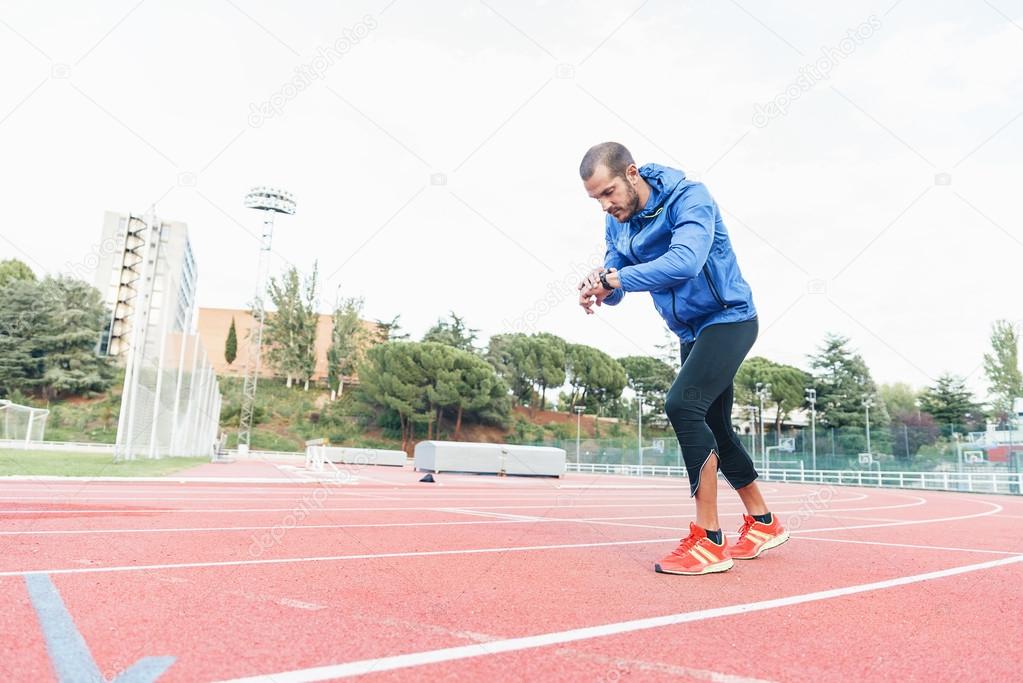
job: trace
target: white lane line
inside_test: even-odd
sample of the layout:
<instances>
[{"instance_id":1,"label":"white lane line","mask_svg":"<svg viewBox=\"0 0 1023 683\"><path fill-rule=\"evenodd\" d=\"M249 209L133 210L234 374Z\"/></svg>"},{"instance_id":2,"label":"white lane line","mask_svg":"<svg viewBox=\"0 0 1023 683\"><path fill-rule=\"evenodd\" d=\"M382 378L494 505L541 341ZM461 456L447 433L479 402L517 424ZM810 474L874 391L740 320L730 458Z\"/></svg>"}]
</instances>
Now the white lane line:
<instances>
[{"instance_id":1,"label":"white lane line","mask_svg":"<svg viewBox=\"0 0 1023 683\"><path fill-rule=\"evenodd\" d=\"M53 575L66 574L121 572L174 569L264 565L309 563L314 562L329 562L353 560L443 556L480 554L590 548L677 542L676 535L666 538L572 544L564 544L447 550L325 556L183 563L75 568L31 569L11 571L0 571L0 577L42 573Z\"/></svg>"},{"instance_id":2,"label":"white lane line","mask_svg":"<svg viewBox=\"0 0 1023 683\"><path fill-rule=\"evenodd\" d=\"M496 641L412 653L235 679L226 683L302 683L354 676L537 648L610 636L723 617L739 615L882 590L1000 567L1023 562L1023 555L879 581L761 601L607 624Z\"/></svg>"},{"instance_id":3,"label":"white lane line","mask_svg":"<svg viewBox=\"0 0 1023 683\"><path fill-rule=\"evenodd\" d=\"M431 511L485 517L489 521L450 521L327 524L313 524L289 526L289 530L346 529L371 528L464 526L469 525L531 523L539 522L554 523L591 523L595 524L639 520L653 520L690 519L692 515L670 515L566 518L562 517L540 517L487 512L473 509L449 508L430 508ZM242 526L121 528L99 529L42 529L0 531L0 537L7 536L125 534L226 532L237 531L262 531L275 529L280 525L247 525ZM644 528L681 530L681 525L663 526L618 523L614 525ZM831 517L846 519L871 519L839 515ZM789 511L777 510L778 515L794 514L800 511ZM877 521L889 521L876 517ZM923 522L932 520L917 520Z\"/></svg>"},{"instance_id":4,"label":"white lane line","mask_svg":"<svg viewBox=\"0 0 1023 683\"><path fill-rule=\"evenodd\" d=\"M86 514L105 513L128 514L157 513L179 514L200 513L242 513L293 512L295 507L257 508L181 508L93 508L87 509L65 508L48 508L0 510L0 514ZM473 506L476 510L576 509L609 508L673 508L692 507L692 503L617 503L581 504L573 502L569 504ZM376 512L399 511L435 511L441 508L435 506L381 507L317 507L316 511ZM886 506L840 509L835 511L858 511L902 508L925 504L926 500L921 498L918 502ZM742 506L741 501L726 506ZM844 500L834 502L848 502Z\"/></svg>"},{"instance_id":5,"label":"white lane line","mask_svg":"<svg viewBox=\"0 0 1023 683\"><path fill-rule=\"evenodd\" d=\"M1000 505L978 499L979 503L992 506L992 509L972 514L922 520L912 520L871 524L793 530L789 533L816 533L828 531L839 531L900 526L906 526L965 520L994 515L1004 509Z\"/></svg>"},{"instance_id":6,"label":"white lane line","mask_svg":"<svg viewBox=\"0 0 1023 683\"><path fill-rule=\"evenodd\" d=\"M772 681L677 665L651 661L618 657L585 652L578 649L565 647L556 650L555 654L571 659L584 659L608 666L608 672L602 679L607 680L617 680L621 678L621 673L648 672L669 674L687 680L693 679L715 683L773 683ZM612 672L619 674L613 677Z\"/></svg>"},{"instance_id":7,"label":"white lane line","mask_svg":"<svg viewBox=\"0 0 1023 683\"><path fill-rule=\"evenodd\" d=\"M971 548L953 547L885 542L877 541L856 540L828 538L805 536L798 536L799 541L805 540L853 544L894 547L912 549L922 549L948 551L954 551L995 554L1015 556L1023 555L1023 552L1018 552Z\"/></svg>"}]
</instances>

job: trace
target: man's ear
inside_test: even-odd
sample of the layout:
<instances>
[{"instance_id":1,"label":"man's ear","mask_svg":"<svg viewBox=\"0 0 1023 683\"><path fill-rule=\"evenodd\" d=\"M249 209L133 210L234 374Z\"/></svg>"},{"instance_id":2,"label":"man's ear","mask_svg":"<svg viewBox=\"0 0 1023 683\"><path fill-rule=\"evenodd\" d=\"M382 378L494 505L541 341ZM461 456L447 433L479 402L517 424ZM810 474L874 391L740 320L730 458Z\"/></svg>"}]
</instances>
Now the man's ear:
<instances>
[{"instance_id":1,"label":"man's ear","mask_svg":"<svg viewBox=\"0 0 1023 683\"><path fill-rule=\"evenodd\" d=\"M635 163L628 165L625 174L627 179L634 185L638 182L639 176L638 172L638 168Z\"/></svg>"}]
</instances>

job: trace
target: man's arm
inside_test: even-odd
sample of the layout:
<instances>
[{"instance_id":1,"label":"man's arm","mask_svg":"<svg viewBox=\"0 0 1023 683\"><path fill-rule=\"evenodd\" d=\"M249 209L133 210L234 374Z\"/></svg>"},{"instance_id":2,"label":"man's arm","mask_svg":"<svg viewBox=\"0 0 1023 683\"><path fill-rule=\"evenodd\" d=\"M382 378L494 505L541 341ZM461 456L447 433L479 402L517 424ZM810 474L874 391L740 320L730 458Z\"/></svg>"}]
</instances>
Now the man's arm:
<instances>
[{"instance_id":1,"label":"man's arm","mask_svg":"<svg viewBox=\"0 0 1023 683\"><path fill-rule=\"evenodd\" d=\"M707 191L701 186L691 190L691 194L669 208L669 217L673 222L671 242L667 253L649 262L620 268L621 289L625 291L656 291L677 285L698 275L706 262L713 242L715 225L715 206Z\"/></svg>"},{"instance_id":2,"label":"man's arm","mask_svg":"<svg viewBox=\"0 0 1023 683\"><path fill-rule=\"evenodd\" d=\"M610 227L607 226L605 233L606 250L604 260L604 268L608 270L613 268L619 271L624 267L629 266L628 262L617 250L610 235ZM602 303L613 306L619 304L624 298L625 292L621 287L617 287L604 298Z\"/></svg>"}]
</instances>

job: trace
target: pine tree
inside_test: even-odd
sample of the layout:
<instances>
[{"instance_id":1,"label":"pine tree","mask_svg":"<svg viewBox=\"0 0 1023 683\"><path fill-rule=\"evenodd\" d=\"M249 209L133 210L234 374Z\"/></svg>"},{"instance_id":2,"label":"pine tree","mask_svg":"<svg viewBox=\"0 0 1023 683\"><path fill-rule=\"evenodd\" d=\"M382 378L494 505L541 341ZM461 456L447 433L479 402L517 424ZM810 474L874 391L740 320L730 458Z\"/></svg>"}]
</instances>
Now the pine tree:
<instances>
[{"instance_id":1,"label":"pine tree","mask_svg":"<svg viewBox=\"0 0 1023 683\"><path fill-rule=\"evenodd\" d=\"M423 339L424 342L436 342L467 351L476 352L475 343L479 330L467 327L463 318L451 311L449 314L450 322L439 319L437 323L426 332Z\"/></svg>"},{"instance_id":2,"label":"pine tree","mask_svg":"<svg viewBox=\"0 0 1023 683\"><path fill-rule=\"evenodd\" d=\"M977 418L981 415L980 407L973 400L972 392L966 387L964 378L949 374L944 374L920 396L920 408L934 417L936 423L943 433L950 436L953 431L965 432L976 425Z\"/></svg>"},{"instance_id":3,"label":"pine tree","mask_svg":"<svg viewBox=\"0 0 1023 683\"><path fill-rule=\"evenodd\" d=\"M97 355L97 346L106 318L106 310L97 289L82 281L64 277L48 278L39 283L43 301L49 301L46 332L38 339L44 363L44 371L41 383L46 397L57 395L77 395L87 392L105 391L111 385L114 373L109 357Z\"/></svg>"},{"instance_id":4,"label":"pine tree","mask_svg":"<svg viewBox=\"0 0 1023 683\"><path fill-rule=\"evenodd\" d=\"M233 363L237 356L237 337L235 321L232 316L232 319L225 344L224 358L229 366Z\"/></svg>"},{"instance_id":5,"label":"pine tree","mask_svg":"<svg viewBox=\"0 0 1023 683\"><path fill-rule=\"evenodd\" d=\"M863 401L872 398L871 425L881 426L889 424L890 419L863 357L848 348L849 339L838 335L828 334L824 344L810 360L814 373L813 379L817 392L817 405L818 417L824 425L831 427L863 426L866 420Z\"/></svg>"}]
</instances>

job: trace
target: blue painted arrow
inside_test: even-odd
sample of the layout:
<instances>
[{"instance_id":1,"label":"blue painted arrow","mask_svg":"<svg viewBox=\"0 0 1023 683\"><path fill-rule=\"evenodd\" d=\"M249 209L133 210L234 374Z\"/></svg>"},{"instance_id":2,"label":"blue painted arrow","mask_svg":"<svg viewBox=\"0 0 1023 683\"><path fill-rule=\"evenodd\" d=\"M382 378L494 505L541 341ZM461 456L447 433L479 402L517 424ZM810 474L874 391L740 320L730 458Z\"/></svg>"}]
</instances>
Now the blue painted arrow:
<instances>
[{"instance_id":1,"label":"blue painted arrow","mask_svg":"<svg viewBox=\"0 0 1023 683\"><path fill-rule=\"evenodd\" d=\"M41 625L49 654L58 679L61 683L79 681L105 681L102 676L84 639L78 630L59 593L48 574L25 574L25 580L30 598ZM145 657L123 671L114 679L113 683L153 683L175 662L174 657L159 657Z\"/></svg>"}]
</instances>

